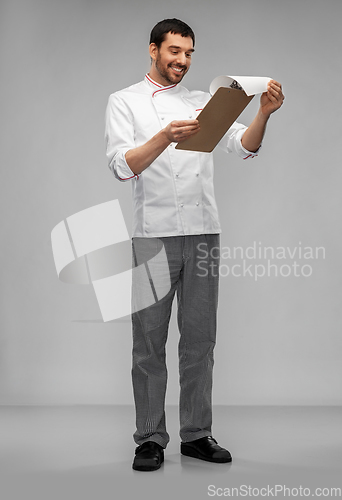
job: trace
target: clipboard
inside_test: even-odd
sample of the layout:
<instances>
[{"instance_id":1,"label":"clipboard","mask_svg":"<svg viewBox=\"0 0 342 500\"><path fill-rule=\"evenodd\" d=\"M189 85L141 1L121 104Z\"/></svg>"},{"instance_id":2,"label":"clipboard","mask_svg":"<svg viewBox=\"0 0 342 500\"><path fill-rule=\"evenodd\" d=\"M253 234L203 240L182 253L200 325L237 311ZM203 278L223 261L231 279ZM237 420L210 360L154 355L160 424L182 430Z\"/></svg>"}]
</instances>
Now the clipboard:
<instances>
[{"instance_id":1,"label":"clipboard","mask_svg":"<svg viewBox=\"0 0 342 500\"><path fill-rule=\"evenodd\" d=\"M197 118L200 124L200 128L199 132L176 145L176 149L206 152L212 152L213 150L236 119L253 98L255 95L249 96L242 90L220 87L200 113Z\"/></svg>"},{"instance_id":2,"label":"clipboard","mask_svg":"<svg viewBox=\"0 0 342 500\"><path fill-rule=\"evenodd\" d=\"M176 145L175 149L203 152L211 153L221 139L241 113L257 93L261 93L267 90L267 84L270 78L266 77L251 77L219 76L213 80L210 86L210 91L213 95L209 101L200 113L197 118L200 124L200 129L198 133L181 142Z\"/></svg>"}]
</instances>

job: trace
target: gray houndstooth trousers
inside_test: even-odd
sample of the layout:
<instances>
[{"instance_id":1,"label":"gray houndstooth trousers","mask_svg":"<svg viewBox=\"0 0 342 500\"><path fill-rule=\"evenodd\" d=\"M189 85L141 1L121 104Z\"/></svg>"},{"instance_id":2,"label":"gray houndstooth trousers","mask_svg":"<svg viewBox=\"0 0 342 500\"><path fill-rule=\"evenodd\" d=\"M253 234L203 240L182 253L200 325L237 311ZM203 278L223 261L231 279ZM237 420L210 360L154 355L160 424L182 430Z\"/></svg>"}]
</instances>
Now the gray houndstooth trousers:
<instances>
[{"instance_id":1,"label":"gray houndstooth trousers","mask_svg":"<svg viewBox=\"0 0 342 500\"><path fill-rule=\"evenodd\" d=\"M139 445L146 441L155 441L165 449L170 438L166 430L165 409L165 398L167 382L167 369L165 361L165 349L173 299L176 291L178 310L177 317L180 336L178 347L179 363L180 397L179 403L180 435L182 442L187 442L211 435L212 415L212 382L214 359L213 353L216 340L216 317L218 301L219 271L219 252L220 238L219 234L174 236L158 238L132 238L132 253L133 269L143 260L148 261L151 251L155 254L164 245L167 258L167 269L163 268L160 279L165 282L169 275L170 288L164 297L142 310L133 309L132 318L133 339L132 362L132 379L136 413L136 430L133 436L135 442ZM136 298L145 296L147 291L138 276L134 277L133 271L132 296L132 305ZM153 289L153 280L149 281Z\"/></svg>"}]
</instances>

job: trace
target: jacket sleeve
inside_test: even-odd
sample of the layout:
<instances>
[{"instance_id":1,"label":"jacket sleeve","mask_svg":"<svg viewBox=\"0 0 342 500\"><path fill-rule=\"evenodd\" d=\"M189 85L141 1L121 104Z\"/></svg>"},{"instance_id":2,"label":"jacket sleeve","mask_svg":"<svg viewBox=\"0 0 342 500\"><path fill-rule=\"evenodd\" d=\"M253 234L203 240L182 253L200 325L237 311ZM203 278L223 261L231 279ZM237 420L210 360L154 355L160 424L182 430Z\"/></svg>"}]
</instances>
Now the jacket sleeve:
<instances>
[{"instance_id":1,"label":"jacket sleeve","mask_svg":"<svg viewBox=\"0 0 342 500\"><path fill-rule=\"evenodd\" d=\"M122 97L115 93L110 95L106 110L105 131L106 154L108 161L108 166L118 180L122 181L126 181L134 178L138 178L138 174L134 174L126 162L125 155L128 150L135 148L134 131L134 123L132 113Z\"/></svg>"},{"instance_id":2,"label":"jacket sleeve","mask_svg":"<svg viewBox=\"0 0 342 500\"><path fill-rule=\"evenodd\" d=\"M238 122L234 122L227 132L218 144L220 148L229 153L234 152L243 159L252 158L258 155L259 150L260 152L261 144L257 151L253 152L249 151L242 146L241 140L244 133L247 128L246 126Z\"/></svg>"}]
</instances>

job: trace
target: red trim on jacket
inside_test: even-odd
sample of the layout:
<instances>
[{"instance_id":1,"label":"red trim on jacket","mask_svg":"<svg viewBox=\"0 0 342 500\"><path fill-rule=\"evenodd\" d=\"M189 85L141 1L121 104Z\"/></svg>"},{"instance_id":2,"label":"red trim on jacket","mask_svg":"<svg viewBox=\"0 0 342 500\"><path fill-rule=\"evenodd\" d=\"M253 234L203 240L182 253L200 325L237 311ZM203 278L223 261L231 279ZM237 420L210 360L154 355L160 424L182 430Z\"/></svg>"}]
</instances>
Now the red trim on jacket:
<instances>
[{"instance_id":1,"label":"red trim on jacket","mask_svg":"<svg viewBox=\"0 0 342 500\"><path fill-rule=\"evenodd\" d=\"M135 177L136 177L138 180L139 176L138 174L134 174L133 176L126 178L122 178L119 176L118 176L120 180L124 181L127 180L131 179Z\"/></svg>"},{"instance_id":2,"label":"red trim on jacket","mask_svg":"<svg viewBox=\"0 0 342 500\"><path fill-rule=\"evenodd\" d=\"M152 97L154 97L156 93L162 91L170 89L175 87L178 84L174 84L170 86L165 86L167 87L158 84L155 82L146 74L147 75L145 75L149 82L150 82L154 85L158 87L158 90L157 90L152 93Z\"/></svg>"},{"instance_id":3,"label":"red trim on jacket","mask_svg":"<svg viewBox=\"0 0 342 500\"><path fill-rule=\"evenodd\" d=\"M157 90L153 92L152 97L154 97L156 93L166 90L168 90L176 86L177 84L167 87L164 87Z\"/></svg>"},{"instance_id":4,"label":"red trim on jacket","mask_svg":"<svg viewBox=\"0 0 342 500\"><path fill-rule=\"evenodd\" d=\"M162 88L162 86L153 81L147 74L145 75L148 80L153 84L160 88Z\"/></svg>"},{"instance_id":5,"label":"red trim on jacket","mask_svg":"<svg viewBox=\"0 0 342 500\"><path fill-rule=\"evenodd\" d=\"M242 159L244 160L250 158L250 157L253 158L256 156L258 156L258 154L250 154L244 158Z\"/></svg>"}]
</instances>

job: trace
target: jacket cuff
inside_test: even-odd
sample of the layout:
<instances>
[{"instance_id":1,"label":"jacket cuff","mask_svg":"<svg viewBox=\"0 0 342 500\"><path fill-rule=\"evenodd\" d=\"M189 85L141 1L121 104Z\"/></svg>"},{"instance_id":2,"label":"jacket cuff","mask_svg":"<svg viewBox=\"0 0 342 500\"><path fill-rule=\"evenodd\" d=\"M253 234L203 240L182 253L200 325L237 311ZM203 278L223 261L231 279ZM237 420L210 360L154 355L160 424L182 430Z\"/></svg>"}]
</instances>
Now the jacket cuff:
<instances>
[{"instance_id":1,"label":"jacket cuff","mask_svg":"<svg viewBox=\"0 0 342 500\"><path fill-rule=\"evenodd\" d=\"M134 178L139 178L138 174L136 174L131 170L126 161L125 156L127 152L130 148L128 148L118 152L115 156L113 160L113 168L112 168L114 175L117 179L121 181L125 181L130 180Z\"/></svg>"},{"instance_id":2,"label":"jacket cuff","mask_svg":"<svg viewBox=\"0 0 342 500\"><path fill-rule=\"evenodd\" d=\"M241 136L239 138L240 146L240 150L239 154L244 160L249 158L253 158L256 156L258 156L258 154L262 146L262 143L259 147L255 152L252 152L243 147L242 142L242 137L245 131L246 130L242 130L237 133Z\"/></svg>"}]
</instances>

